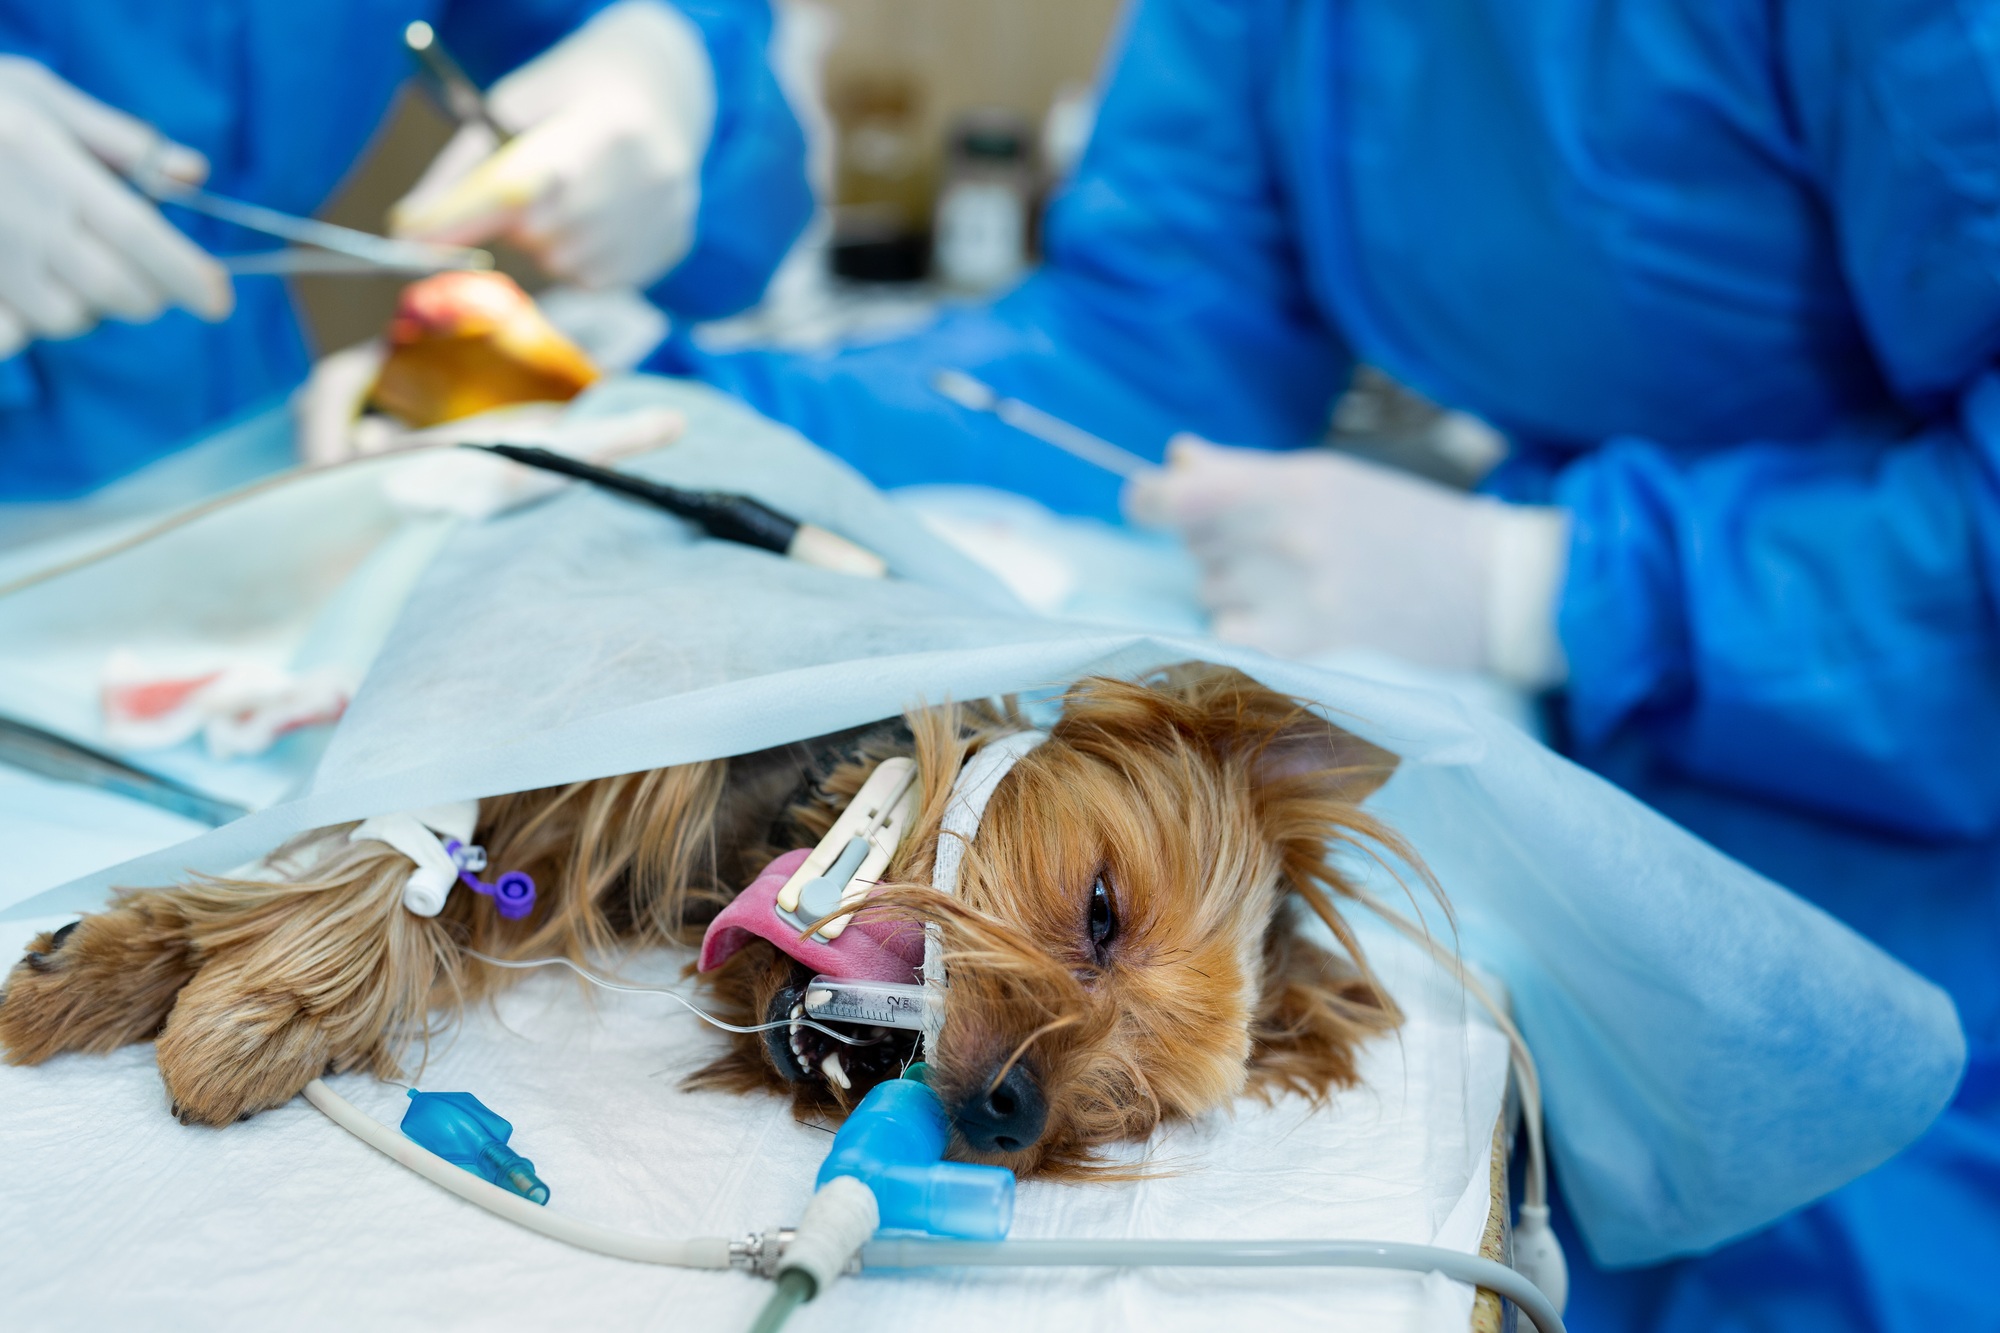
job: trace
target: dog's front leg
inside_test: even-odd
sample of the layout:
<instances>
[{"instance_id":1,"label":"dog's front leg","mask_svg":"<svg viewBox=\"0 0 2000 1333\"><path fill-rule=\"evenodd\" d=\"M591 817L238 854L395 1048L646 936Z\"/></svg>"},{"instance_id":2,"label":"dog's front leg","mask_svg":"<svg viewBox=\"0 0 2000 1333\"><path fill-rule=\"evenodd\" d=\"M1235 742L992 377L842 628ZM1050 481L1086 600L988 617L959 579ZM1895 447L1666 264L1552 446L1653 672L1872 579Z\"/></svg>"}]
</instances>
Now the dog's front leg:
<instances>
[{"instance_id":1,"label":"dog's front leg","mask_svg":"<svg viewBox=\"0 0 2000 1333\"><path fill-rule=\"evenodd\" d=\"M197 965L186 919L169 891L128 894L117 907L37 937L11 972L0 995L0 1047L11 1064L37 1064L66 1051L105 1053L124 1045L152 1038L160 1029L183 986L194 976Z\"/></svg>"},{"instance_id":2,"label":"dog's front leg","mask_svg":"<svg viewBox=\"0 0 2000 1333\"><path fill-rule=\"evenodd\" d=\"M102 1052L157 1036L157 1056L175 1114L188 1123L224 1124L283 1103L328 1069L364 1068L386 1075L398 1072L397 1054L410 1037L423 1035L440 982L455 978L459 954L446 923L410 914L401 903L412 862L379 843L350 844L336 836L331 850L284 880L206 880L176 888L128 893L111 909L37 939L10 975L0 1010L0 1042L12 1063L38 1063L64 1051Z\"/></svg>"}]
</instances>

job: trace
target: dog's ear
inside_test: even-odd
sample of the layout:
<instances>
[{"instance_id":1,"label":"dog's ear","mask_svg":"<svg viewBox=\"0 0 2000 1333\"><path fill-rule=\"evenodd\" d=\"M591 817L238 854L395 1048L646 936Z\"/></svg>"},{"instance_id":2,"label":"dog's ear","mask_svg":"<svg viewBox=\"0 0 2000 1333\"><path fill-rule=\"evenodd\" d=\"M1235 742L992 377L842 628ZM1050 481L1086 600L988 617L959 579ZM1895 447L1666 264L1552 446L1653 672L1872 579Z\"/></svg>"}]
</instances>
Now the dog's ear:
<instances>
[{"instance_id":1,"label":"dog's ear","mask_svg":"<svg viewBox=\"0 0 2000 1333\"><path fill-rule=\"evenodd\" d=\"M1354 1080L1354 1049L1364 1037L1394 1028L1401 1016L1372 971L1339 906L1359 897L1333 855L1338 846L1372 845L1394 860L1416 865L1414 854L1392 830L1359 806L1395 772L1397 756L1326 720L1305 704L1232 670L1193 663L1163 672L1162 687L1177 695L1201 720L1207 747L1234 763L1250 784L1258 819L1279 862L1286 890L1269 925L1259 1003L1252 1031L1251 1086L1263 1096L1291 1089L1316 1099ZM1302 912L1320 919L1338 948L1332 952L1300 933Z\"/></svg>"},{"instance_id":2,"label":"dog's ear","mask_svg":"<svg viewBox=\"0 0 2000 1333\"><path fill-rule=\"evenodd\" d=\"M1357 805L1387 782L1399 762L1396 756L1299 706L1275 729L1264 736L1252 755L1251 775L1259 788L1304 784L1322 796Z\"/></svg>"},{"instance_id":3,"label":"dog's ear","mask_svg":"<svg viewBox=\"0 0 2000 1333\"><path fill-rule=\"evenodd\" d=\"M1397 756L1322 718L1302 702L1271 689L1239 671L1204 663L1186 663L1161 670L1152 687L1181 702L1207 746L1217 754L1246 761L1252 785L1275 795L1329 799L1357 806L1389 779L1398 764Z\"/></svg>"}]
</instances>

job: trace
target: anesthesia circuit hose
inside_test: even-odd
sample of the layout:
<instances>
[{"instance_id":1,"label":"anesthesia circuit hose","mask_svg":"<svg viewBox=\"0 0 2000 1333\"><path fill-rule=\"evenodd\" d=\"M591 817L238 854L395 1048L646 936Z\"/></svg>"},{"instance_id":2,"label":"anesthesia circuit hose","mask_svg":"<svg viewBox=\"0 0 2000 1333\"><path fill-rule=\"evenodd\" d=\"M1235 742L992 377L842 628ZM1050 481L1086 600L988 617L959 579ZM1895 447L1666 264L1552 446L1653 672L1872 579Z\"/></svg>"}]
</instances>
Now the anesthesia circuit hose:
<instances>
[{"instance_id":1,"label":"anesthesia circuit hose","mask_svg":"<svg viewBox=\"0 0 2000 1333\"><path fill-rule=\"evenodd\" d=\"M1564 1323L1546 1295L1516 1269L1484 1257L1443 1248L1392 1242L1333 1240L1149 1240L1052 1239L980 1242L930 1238L875 1239L861 1249L861 1268L902 1270L942 1267L1339 1267L1431 1272L1493 1292L1515 1304L1540 1333L1565 1333Z\"/></svg>"},{"instance_id":2,"label":"anesthesia circuit hose","mask_svg":"<svg viewBox=\"0 0 2000 1333\"><path fill-rule=\"evenodd\" d=\"M1562 1319L1544 1294L1516 1270L1479 1256L1441 1248L1383 1242L1264 1240L1024 1240L989 1242L912 1238L871 1240L859 1253L862 1270L904 1270L945 1267L1348 1267L1431 1272L1488 1289L1513 1302L1540 1333L1565 1333ZM709 1270L740 1268L768 1274L776 1267L764 1235L739 1240L711 1237L676 1240L628 1233L551 1212L450 1163L357 1108L316 1077L304 1088L304 1098L340 1127L439 1186L506 1219L577 1248L636 1262Z\"/></svg>"}]
</instances>

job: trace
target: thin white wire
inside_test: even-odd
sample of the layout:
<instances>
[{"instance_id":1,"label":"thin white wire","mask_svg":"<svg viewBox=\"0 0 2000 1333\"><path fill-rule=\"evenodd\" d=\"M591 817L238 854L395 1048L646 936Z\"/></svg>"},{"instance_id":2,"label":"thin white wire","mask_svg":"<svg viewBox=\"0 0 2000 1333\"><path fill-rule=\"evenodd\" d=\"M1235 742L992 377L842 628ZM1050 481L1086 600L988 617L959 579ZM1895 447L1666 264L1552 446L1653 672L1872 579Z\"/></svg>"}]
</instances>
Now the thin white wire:
<instances>
[{"instance_id":1,"label":"thin white wire","mask_svg":"<svg viewBox=\"0 0 2000 1333\"><path fill-rule=\"evenodd\" d=\"M1463 987L1488 1013L1509 1043L1510 1055L1520 1093L1522 1113L1530 1156L1522 1195L1525 1206L1547 1207L1547 1173L1539 1073L1534 1057L1510 1015L1464 965L1460 959L1412 923L1393 912L1377 908L1377 915L1411 940L1422 945L1459 980Z\"/></svg>"},{"instance_id":2,"label":"thin white wire","mask_svg":"<svg viewBox=\"0 0 2000 1333\"><path fill-rule=\"evenodd\" d=\"M692 1014L715 1027L729 1032L748 1035L791 1026L796 1023L850 1046L869 1046L879 1044L883 1037L859 1039L840 1033L809 1018L783 1019L756 1025L735 1025L714 1017L671 988L633 985L610 981L595 974L566 957L554 956L528 960L510 960L493 957L468 948L468 955L492 966L521 970L552 966L565 966L596 986L616 992L667 996L683 1006Z\"/></svg>"}]
</instances>

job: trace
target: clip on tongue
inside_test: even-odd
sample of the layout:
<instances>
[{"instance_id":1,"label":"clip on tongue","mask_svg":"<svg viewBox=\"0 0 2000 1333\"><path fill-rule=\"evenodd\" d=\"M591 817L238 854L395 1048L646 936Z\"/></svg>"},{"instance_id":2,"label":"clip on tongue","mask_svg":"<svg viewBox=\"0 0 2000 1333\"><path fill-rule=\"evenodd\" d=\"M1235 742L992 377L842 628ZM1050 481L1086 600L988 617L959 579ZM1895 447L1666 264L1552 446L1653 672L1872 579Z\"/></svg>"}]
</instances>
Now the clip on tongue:
<instances>
[{"instance_id":1,"label":"clip on tongue","mask_svg":"<svg viewBox=\"0 0 2000 1333\"><path fill-rule=\"evenodd\" d=\"M887 870L918 807L916 762L906 757L893 757L879 763L833 826L780 889L775 900L776 913L785 923L800 931L811 930L816 939L833 943L854 920L853 914Z\"/></svg>"},{"instance_id":2,"label":"clip on tongue","mask_svg":"<svg viewBox=\"0 0 2000 1333\"><path fill-rule=\"evenodd\" d=\"M714 919L704 937L697 968L704 972L715 970L752 939L763 939L818 974L831 977L909 984L916 979L923 952L922 928L916 921L859 919L832 940L806 934L782 915L776 904L780 890L807 860L810 850L801 848L778 857Z\"/></svg>"}]
</instances>

